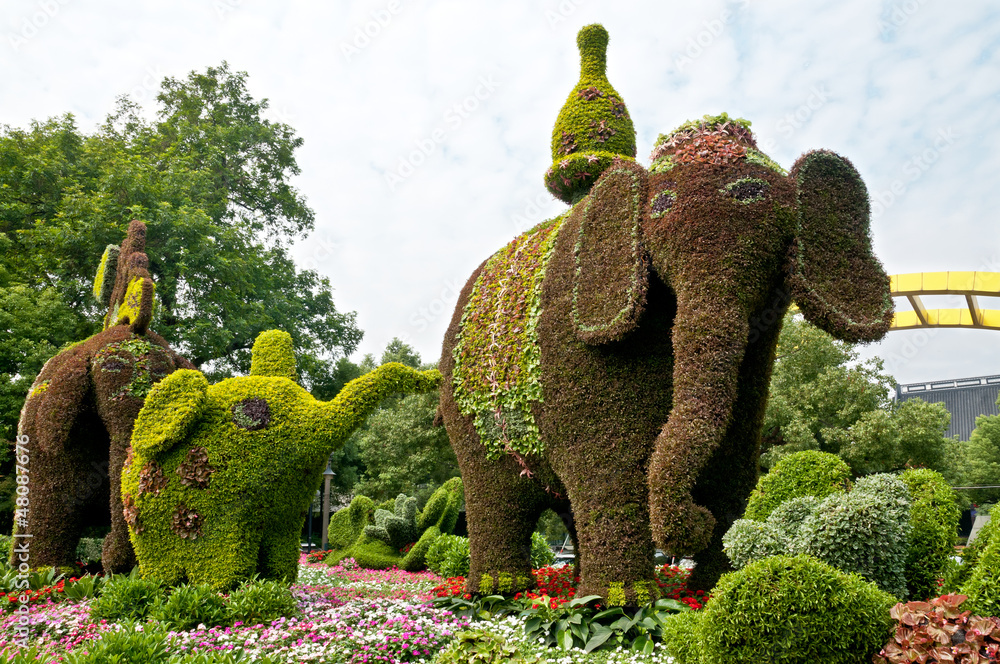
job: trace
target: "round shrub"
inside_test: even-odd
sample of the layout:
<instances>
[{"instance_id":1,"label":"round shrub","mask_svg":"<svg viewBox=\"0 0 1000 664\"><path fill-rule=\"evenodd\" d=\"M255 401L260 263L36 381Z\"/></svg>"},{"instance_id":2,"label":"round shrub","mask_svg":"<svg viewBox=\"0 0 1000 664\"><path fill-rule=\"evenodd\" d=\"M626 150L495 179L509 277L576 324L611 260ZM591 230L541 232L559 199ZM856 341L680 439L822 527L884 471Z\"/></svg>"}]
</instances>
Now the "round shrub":
<instances>
[{"instance_id":1,"label":"round shrub","mask_svg":"<svg viewBox=\"0 0 1000 664\"><path fill-rule=\"evenodd\" d=\"M536 531L532 533L531 553L530 553L532 569L538 569L551 565L555 562L555 555L544 536Z\"/></svg>"},{"instance_id":2,"label":"round shrub","mask_svg":"<svg viewBox=\"0 0 1000 664\"><path fill-rule=\"evenodd\" d=\"M443 535L437 539L427 552L426 559L428 568L437 575L447 578L459 576L468 576L470 567L470 552L468 538L454 535Z\"/></svg>"},{"instance_id":3,"label":"round shrub","mask_svg":"<svg viewBox=\"0 0 1000 664\"><path fill-rule=\"evenodd\" d=\"M897 600L856 575L843 573L809 556L775 556L751 564L742 570L724 575L713 591L713 596L706 606L697 629L702 647L702 661L706 664L760 663L783 664L821 662L825 664L857 664L871 659L887 641L894 625L888 612Z\"/></svg>"},{"instance_id":4,"label":"round shrub","mask_svg":"<svg viewBox=\"0 0 1000 664\"><path fill-rule=\"evenodd\" d=\"M810 555L843 571L858 574L899 598L905 598L907 592L905 579L906 545L909 532L909 503L907 487L895 476L884 474L863 477L849 493L829 495L803 523L792 546L793 551Z\"/></svg>"},{"instance_id":5,"label":"round shrub","mask_svg":"<svg viewBox=\"0 0 1000 664\"><path fill-rule=\"evenodd\" d=\"M833 494L842 492L849 486L851 473L848 465L836 455L810 450L791 454L781 459L768 474L761 477L749 499L744 518L760 521L764 520L780 505L788 499L804 496L814 496L821 499Z\"/></svg>"},{"instance_id":6,"label":"round shrub","mask_svg":"<svg viewBox=\"0 0 1000 664\"><path fill-rule=\"evenodd\" d=\"M228 611L233 622L241 622L246 625L266 625L279 618L289 618L299 613L297 603L288 586L273 580L254 580L242 586L231 594L228 599Z\"/></svg>"},{"instance_id":7,"label":"round shrub","mask_svg":"<svg viewBox=\"0 0 1000 664\"><path fill-rule=\"evenodd\" d=\"M153 608L150 614L156 620L163 623L172 630L190 630L203 623L206 627L220 626L230 624L230 614L224 599L207 584L190 585L184 584L173 588L168 598Z\"/></svg>"},{"instance_id":8,"label":"round shrub","mask_svg":"<svg viewBox=\"0 0 1000 664\"><path fill-rule=\"evenodd\" d=\"M91 608L91 617L95 622L102 619L112 622L119 622L125 620L144 620L149 614L151 609L162 600L164 589L162 583L154 579L148 579L130 575L114 575L104 584Z\"/></svg>"},{"instance_id":9,"label":"round shrub","mask_svg":"<svg viewBox=\"0 0 1000 664\"><path fill-rule=\"evenodd\" d=\"M703 611L685 611L685 612L668 615L663 621L663 646L673 659L673 664L702 664L703 660L699 632Z\"/></svg>"},{"instance_id":10,"label":"round shrub","mask_svg":"<svg viewBox=\"0 0 1000 664\"><path fill-rule=\"evenodd\" d=\"M770 523L744 519L738 519L730 528L723 537L723 547L732 564L734 569L741 569L754 561L780 554L785 553L789 542L788 537L782 537Z\"/></svg>"},{"instance_id":11,"label":"round shrub","mask_svg":"<svg viewBox=\"0 0 1000 664\"><path fill-rule=\"evenodd\" d=\"M822 501L814 496L803 496L788 500L777 507L768 517L766 523L773 527L774 531L784 540L791 541L798 535L802 525L809 516L814 513Z\"/></svg>"},{"instance_id":12,"label":"round shrub","mask_svg":"<svg viewBox=\"0 0 1000 664\"><path fill-rule=\"evenodd\" d=\"M929 469L909 469L899 476L910 491L912 500L909 517L911 528L908 541L905 574L910 600L923 600L939 595L938 579L942 577L949 559L953 555L957 534L957 527L961 514L958 504L958 496L941 474Z\"/></svg>"}]
</instances>

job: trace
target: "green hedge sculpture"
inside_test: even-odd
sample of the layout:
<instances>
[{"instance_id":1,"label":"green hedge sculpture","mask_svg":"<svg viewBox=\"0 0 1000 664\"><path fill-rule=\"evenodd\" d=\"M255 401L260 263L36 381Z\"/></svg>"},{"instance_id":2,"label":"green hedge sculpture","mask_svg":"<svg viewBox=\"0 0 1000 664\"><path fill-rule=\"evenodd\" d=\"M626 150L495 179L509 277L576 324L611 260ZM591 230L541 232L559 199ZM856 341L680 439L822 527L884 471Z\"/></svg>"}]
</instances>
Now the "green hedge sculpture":
<instances>
[{"instance_id":1,"label":"green hedge sculpture","mask_svg":"<svg viewBox=\"0 0 1000 664\"><path fill-rule=\"evenodd\" d=\"M14 532L32 535L27 561L32 568L51 566L70 572L75 569L77 543L86 527L111 525L110 533L104 540L101 561L105 572L126 573L137 564L124 519L120 489L120 475L136 418L148 393L159 380L178 369L194 369L193 365L170 348L165 340L148 328L154 312L154 286L146 253L146 225L133 219L120 248L112 245L103 252L92 291L99 304L106 309L103 331L62 351L47 362L32 386L21 413L17 434L27 441L24 456L30 475L30 496L17 496ZM26 561L10 559L15 565Z\"/></svg>"},{"instance_id":2,"label":"green hedge sculpture","mask_svg":"<svg viewBox=\"0 0 1000 664\"><path fill-rule=\"evenodd\" d=\"M576 147L565 146L566 171L588 164L558 195L574 203L568 211L518 236L477 268L461 293L444 342L440 368L445 380L440 409L464 479L472 559L466 592L490 592L492 578L531 578L527 551L539 516L548 508L563 516L577 545L581 595L601 595L623 587L631 604L652 585L654 545L672 554L697 555L689 586L708 590L728 566L720 538L741 513L757 479L759 436L782 315L794 299L807 319L841 340L872 341L886 334L893 314L888 277L871 250L868 191L851 162L829 151L807 152L787 173L760 151L747 121L720 115L687 123L657 140L648 170L630 158L634 138L620 97L595 76L604 70L606 31L589 25L580 32L583 78L557 122L553 149L572 133ZM613 147L617 157L604 161L584 139Z\"/></svg>"},{"instance_id":3,"label":"green hedge sculpture","mask_svg":"<svg viewBox=\"0 0 1000 664\"><path fill-rule=\"evenodd\" d=\"M177 371L154 387L137 419L132 438L132 453L123 470L121 491L125 516L142 574L173 585L185 581L210 584L217 589L228 589L256 573L265 578L295 580L299 550L299 538L308 505L318 487L327 458L387 395L403 392L429 391L440 383L438 371L419 372L397 363L386 364L351 382L330 402L319 402L291 379L294 365L290 339L286 333L267 332L260 335L253 349L252 375L228 379L211 386L199 371Z\"/></svg>"},{"instance_id":4,"label":"green hedge sculpture","mask_svg":"<svg viewBox=\"0 0 1000 664\"><path fill-rule=\"evenodd\" d=\"M401 494L392 503L392 511L376 507L368 497L356 496L350 506L335 513L331 519L328 532L330 545L334 550L323 562L336 565L342 559L353 558L362 567L369 569L386 569L394 567L414 572L426 569L426 553L440 536L453 534L462 504L463 486L461 478L456 477L447 481L433 493L421 512L410 511L415 505L415 499Z\"/></svg>"}]
</instances>

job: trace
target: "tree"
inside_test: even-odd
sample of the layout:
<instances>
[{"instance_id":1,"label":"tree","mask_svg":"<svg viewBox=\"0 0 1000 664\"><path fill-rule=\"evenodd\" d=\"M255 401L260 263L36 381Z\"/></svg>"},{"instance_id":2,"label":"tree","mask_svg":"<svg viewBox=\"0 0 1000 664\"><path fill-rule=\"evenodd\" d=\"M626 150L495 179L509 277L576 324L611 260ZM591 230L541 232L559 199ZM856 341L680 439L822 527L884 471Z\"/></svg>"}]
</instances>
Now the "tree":
<instances>
[{"instance_id":1,"label":"tree","mask_svg":"<svg viewBox=\"0 0 1000 664\"><path fill-rule=\"evenodd\" d=\"M854 346L836 340L794 314L788 314L780 335L763 432L762 466L771 467L781 457L794 451L814 449L839 455L849 465L855 475L901 470L906 467L926 467L942 471L947 465L946 449L949 442L944 436L951 417L943 405L914 400L897 403L888 398L896 382L883 369L882 360L875 358L860 363Z\"/></svg>"},{"instance_id":2,"label":"tree","mask_svg":"<svg viewBox=\"0 0 1000 664\"><path fill-rule=\"evenodd\" d=\"M180 79L163 80L155 121L144 120L137 105L124 96L104 123L90 135L79 130L72 115L32 122L27 128L0 126L0 313L6 316L0 348L0 435L9 443L20 406L42 362L66 341L80 340L98 331L103 313L90 295L93 276L106 244L120 244L130 219L144 220L148 228L147 250L160 304L151 327L214 380L248 371L253 341L260 332L275 327L291 333L296 346L302 383L328 399L355 374L345 359L362 339L353 314L336 310L329 281L313 271L296 269L287 246L311 232L315 215L289 181L299 172L294 153L302 143L290 126L265 119L268 102L248 94L245 72L232 72L225 63Z\"/></svg>"},{"instance_id":3,"label":"tree","mask_svg":"<svg viewBox=\"0 0 1000 664\"><path fill-rule=\"evenodd\" d=\"M956 443L951 453L951 460L954 469L951 474L945 473L951 483L967 486L993 486L1000 485L1000 416L982 416L976 418L976 427L972 433L969 441ZM979 489L971 491L962 491L976 504L1000 502L1000 489Z\"/></svg>"}]
</instances>

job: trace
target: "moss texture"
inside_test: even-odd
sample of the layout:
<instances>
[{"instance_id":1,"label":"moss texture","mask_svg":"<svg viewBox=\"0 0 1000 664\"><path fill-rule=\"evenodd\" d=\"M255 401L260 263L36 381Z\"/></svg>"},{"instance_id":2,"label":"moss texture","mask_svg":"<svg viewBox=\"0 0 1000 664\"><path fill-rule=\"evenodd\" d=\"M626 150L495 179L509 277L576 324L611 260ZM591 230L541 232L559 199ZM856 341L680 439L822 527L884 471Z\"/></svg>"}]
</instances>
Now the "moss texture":
<instances>
[{"instance_id":1,"label":"moss texture","mask_svg":"<svg viewBox=\"0 0 1000 664\"><path fill-rule=\"evenodd\" d=\"M463 500L463 484L461 478L451 478L432 494L422 511L410 513L409 506L414 499L401 495L395 500L376 507L369 498L357 496L349 507L338 511L331 519L330 547L334 550L324 561L331 565L347 558L354 558L360 566L371 569L385 569L396 567L410 571L425 570L427 552L439 537L453 533L456 525ZM395 519L413 524L413 530L402 535L393 535L385 523ZM332 531L335 521L338 525L338 536L335 541ZM381 524L378 516L382 512Z\"/></svg>"},{"instance_id":2,"label":"moss texture","mask_svg":"<svg viewBox=\"0 0 1000 664\"><path fill-rule=\"evenodd\" d=\"M94 294L108 309L108 320L113 312L128 311L122 324L109 325L100 333L67 348L48 361L37 378L22 409L18 432L29 439L29 495L25 513L15 513L15 532L31 534L30 566L71 567L80 535L87 526L112 526L103 546L102 563L106 572L127 572L136 564L123 514L124 506L118 489L121 469L127 457L134 423L148 393L157 382L177 369L194 367L172 350L162 338L147 329L152 305L145 297L152 292L152 282L145 267L145 225L133 220L121 247L106 248L95 281ZM132 297L130 306L127 283L133 283Z\"/></svg>"},{"instance_id":3,"label":"moss texture","mask_svg":"<svg viewBox=\"0 0 1000 664\"><path fill-rule=\"evenodd\" d=\"M297 380L296 362L291 337L286 333L276 330L262 332L255 341L252 352L251 376L271 376L284 377L294 381Z\"/></svg>"},{"instance_id":4,"label":"moss texture","mask_svg":"<svg viewBox=\"0 0 1000 664\"><path fill-rule=\"evenodd\" d=\"M636 154L635 131L627 109L619 94L611 85L606 76L606 54L609 37L603 26L595 24L581 28L577 38L581 59L581 77L560 112L553 130L551 145L553 163L546 173L545 185L553 195L568 203L574 203L587 193L600 175L608 168L616 157L634 158Z\"/></svg>"},{"instance_id":5,"label":"moss texture","mask_svg":"<svg viewBox=\"0 0 1000 664\"><path fill-rule=\"evenodd\" d=\"M437 371L417 372L398 363L389 363L349 383L331 402L319 402L288 377L263 375L233 378L209 386L198 371L178 371L156 386L136 422L132 457L123 470L121 489L131 537L142 573L173 585L183 582L206 583L225 590L256 573L266 578L295 579L300 535L309 503L320 483L327 458L386 396L402 392L428 391L440 383ZM167 483L153 490L143 479L153 469L160 468ZM255 345L256 352L268 352L272 344ZM285 371L288 363L272 363L276 371Z\"/></svg>"},{"instance_id":6,"label":"moss texture","mask_svg":"<svg viewBox=\"0 0 1000 664\"><path fill-rule=\"evenodd\" d=\"M647 170L625 157L612 162L594 185L563 199L577 202L555 227L542 224L508 246L520 247L534 234L550 228L555 240L538 289L535 279L509 280L501 298L482 298L483 284L496 283L496 256L483 263L463 289L444 342L440 367L445 379L441 409L465 482L472 559L467 591L495 588L498 579L529 576L530 535L546 507L562 515L579 546L580 593L607 596L613 589L631 603L652 579L653 543L675 554L698 554L692 585L709 589L728 565L720 538L743 512L756 481L760 431L780 323L794 293L811 300L805 315L835 336L854 340L882 338L892 313L887 278L870 250L865 189L849 161L825 151L803 155L789 175L760 154L747 123L722 116L686 124L659 144L653 154L658 168ZM529 367L537 356L537 389L526 402L530 420L496 408L499 433L487 434L467 396L492 384L471 375L495 364L501 367ZM591 25L581 31L584 83L574 90L580 104L603 103L586 78L602 71L604 32ZM576 137L566 143L570 120L582 128L572 96L553 133L553 152L584 153ZM529 320L538 312L534 335L489 334L491 321ZM528 421L538 428L538 444L497 452L497 441L523 434Z\"/></svg>"}]
</instances>

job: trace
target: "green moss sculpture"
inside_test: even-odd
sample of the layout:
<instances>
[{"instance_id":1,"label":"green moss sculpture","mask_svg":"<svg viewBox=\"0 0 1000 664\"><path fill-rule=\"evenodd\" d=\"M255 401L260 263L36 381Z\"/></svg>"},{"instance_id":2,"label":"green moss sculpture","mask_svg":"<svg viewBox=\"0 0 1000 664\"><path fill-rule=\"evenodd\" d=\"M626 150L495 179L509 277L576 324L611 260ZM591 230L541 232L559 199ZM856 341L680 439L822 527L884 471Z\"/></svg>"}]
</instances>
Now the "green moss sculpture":
<instances>
[{"instance_id":1,"label":"green moss sculpture","mask_svg":"<svg viewBox=\"0 0 1000 664\"><path fill-rule=\"evenodd\" d=\"M145 252L146 226L141 222L132 220L121 247L109 246L102 255L92 292L101 306L108 308L103 331L60 352L46 363L30 390L19 420L18 433L30 460L30 496L19 497L13 532L32 535L28 563L32 568L52 566L72 571L79 537L86 527L111 525L110 534L105 538L101 561L105 572L128 572L136 563L124 518L120 490L120 475L127 453L135 419L153 385L177 369L194 369L192 364L172 350L165 340L147 328L152 320L154 287Z\"/></svg>"},{"instance_id":2,"label":"green moss sculpture","mask_svg":"<svg viewBox=\"0 0 1000 664\"><path fill-rule=\"evenodd\" d=\"M462 504L463 486L461 478L451 478L433 493L421 512L415 512L415 499L402 494L388 504L392 509L376 508L369 498L357 496L349 507L338 511L331 519L330 547L335 550L324 561L331 565L347 558L354 558L361 567L372 569L386 569L394 567L414 572L426 569L426 556L429 549L440 536L453 534ZM337 540L332 533L333 523L337 523ZM350 535L354 537L349 544L343 544ZM369 519L369 507L374 508ZM361 522L364 513L365 523Z\"/></svg>"},{"instance_id":3,"label":"green moss sculpture","mask_svg":"<svg viewBox=\"0 0 1000 664\"><path fill-rule=\"evenodd\" d=\"M652 583L654 544L671 553L697 555L691 585L708 590L728 567L720 539L743 510L756 481L760 431L779 328L791 300L797 302L804 315L837 338L852 341L879 339L887 332L893 311L888 278L871 249L868 192L851 162L827 150L805 153L787 173L760 152L748 123L723 114L684 124L658 141L649 170L634 161L632 122L603 77L605 33L598 25L581 30L582 77L553 130L553 176L594 156L596 167L552 190L572 208L518 236L477 268L462 291L445 338L440 366L445 382L440 408L464 478L472 557L467 592L499 591L498 579L530 579L530 536L546 508L560 514L579 546L580 594L605 596L614 589L634 604ZM598 151L614 154L605 168Z\"/></svg>"},{"instance_id":4,"label":"green moss sculpture","mask_svg":"<svg viewBox=\"0 0 1000 664\"><path fill-rule=\"evenodd\" d=\"M154 387L136 421L132 439L132 455L123 468L121 491L125 516L142 574L175 585L183 582L206 583L222 591L254 575L290 581L296 577L300 535L308 505L319 486L328 455L338 448L383 398L393 394L431 390L441 380L437 371L419 372L397 363L387 364L347 384L331 402L319 402L288 377L289 368L295 366L288 334L263 333L254 347L256 375L228 379L211 386L199 371L176 371Z\"/></svg>"},{"instance_id":5,"label":"green moss sculpture","mask_svg":"<svg viewBox=\"0 0 1000 664\"><path fill-rule=\"evenodd\" d=\"M611 85L606 76L606 53L609 37L603 26L595 24L586 26L580 30L577 39L581 57L581 77L560 112L553 130L551 148L553 163L545 175L545 185L553 195L567 203L574 203L587 193L599 177L617 157L634 158L636 154L635 131L627 109L619 94Z\"/></svg>"}]
</instances>

